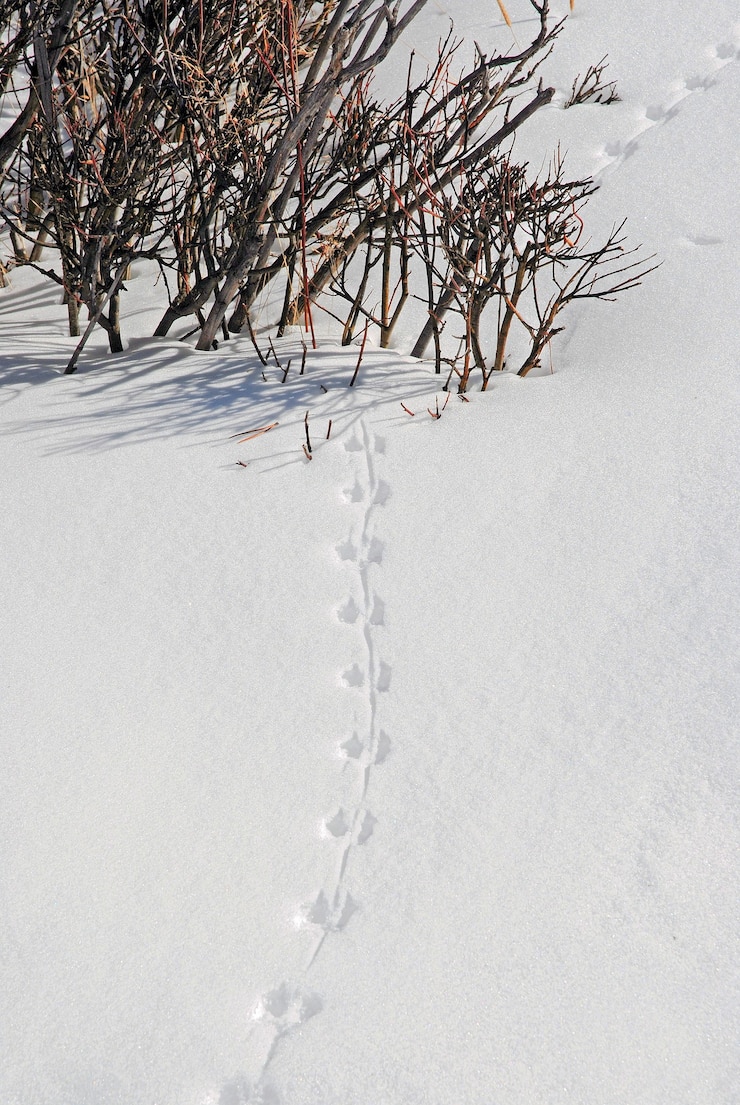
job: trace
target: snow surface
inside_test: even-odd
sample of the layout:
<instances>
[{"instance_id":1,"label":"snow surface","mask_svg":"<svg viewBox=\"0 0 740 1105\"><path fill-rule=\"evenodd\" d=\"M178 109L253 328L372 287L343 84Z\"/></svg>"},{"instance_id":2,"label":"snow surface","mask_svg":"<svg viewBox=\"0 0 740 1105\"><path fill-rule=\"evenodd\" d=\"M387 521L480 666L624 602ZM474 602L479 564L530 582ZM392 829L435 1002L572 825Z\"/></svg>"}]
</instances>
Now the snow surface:
<instances>
[{"instance_id":1,"label":"snow surface","mask_svg":"<svg viewBox=\"0 0 740 1105\"><path fill-rule=\"evenodd\" d=\"M554 374L523 380L507 375L432 419L440 379L399 352L366 351L355 388L347 388L358 355L324 340L298 376L299 341L286 338L279 356L295 358L286 383L275 368L264 379L244 338L206 356L175 340L147 339L158 314L145 274L131 281L123 314L128 350L113 360L94 344L74 378L59 375L72 347L53 288L18 270L0 296L2 527L0 531L0 725L2 730L0 1092L1 1105L540 1105L729 1105L740 1101L738 945L738 434L740 24L734 2L614 5L578 0L546 72L559 94L520 142L533 163L561 141L574 171L600 174L587 215L595 238L627 215L630 234L664 262L640 289L611 304L579 307L554 352ZM485 15L461 0L432 0L411 44L430 55L450 13L481 45L502 34L496 4ZM575 74L608 52L622 102L561 110ZM241 445L231 435L276 421L276 428ZM301 450L307 409L315 449L310 464Z\"/></svg>"}]
</instances>

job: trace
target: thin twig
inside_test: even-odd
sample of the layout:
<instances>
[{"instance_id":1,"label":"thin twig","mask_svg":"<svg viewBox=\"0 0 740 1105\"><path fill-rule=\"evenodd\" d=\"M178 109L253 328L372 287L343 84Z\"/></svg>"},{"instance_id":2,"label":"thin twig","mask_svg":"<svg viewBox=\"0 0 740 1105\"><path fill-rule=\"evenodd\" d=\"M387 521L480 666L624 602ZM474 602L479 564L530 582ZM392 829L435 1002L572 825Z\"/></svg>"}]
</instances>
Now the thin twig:
<instances>
[{"instance_id":1,"label":"thin twig","mask_svg":"<svg viewBox=\"0 0 740 1105\"><path fill-rule=\"evenodd\" d=\"M239 438L241 443L251 440L264 434L279 425L278 420L272 423L254 430L244 431L231 436L232 439Z\"/></svg>"},{"instance_id":2,"label":"thin twig","mask_svg":"<svg viewBox=\"0 0 740 1105\"><path fill-rule=\"evenodd\" d=\"M365 324L364 332L357 361L353 375L351 380L349 386L353 387L357 378L364 351L368 333L369 325L369 320L367 320Z\"/></svg>"}]
</instances>

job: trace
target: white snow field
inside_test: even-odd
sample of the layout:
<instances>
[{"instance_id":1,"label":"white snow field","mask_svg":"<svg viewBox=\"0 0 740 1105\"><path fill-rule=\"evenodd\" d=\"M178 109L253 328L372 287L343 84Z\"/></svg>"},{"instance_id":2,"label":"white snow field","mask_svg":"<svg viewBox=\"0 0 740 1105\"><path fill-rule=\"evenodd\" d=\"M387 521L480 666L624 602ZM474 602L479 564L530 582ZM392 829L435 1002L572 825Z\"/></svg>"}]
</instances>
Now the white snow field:
<instances>
[{"instance_id":1,"label":"white snow field","mask_svg":"<svg viewBox=\"0 0 740 1105\"><path fill-rule=\"evenodd\" d=\"M60 375L72 346L54 287L19 269L0 293L0 731L2 735L0 1033L0 1105L736 1105L740 1100L738 737L738 363L740 359L740 22L735 0L657 4L577 0L545 74L559 91L516 146L535 160L561 144L573 172L597 174L601 188L586 210L594 238L627 216L629 237L663 262L641 287L616 301L572 310L546 376L501 378L431 419L441 379L399 351L366 351L355 388L347 388L358 354L324 339L301 375L262 374L245 337L204 355L176 340L149 339L160 309L144 272L130 283L122 316L128 350L115 359L93 342L74 377ZM484 46L505 32L497 5L432 0L393 64L405 71L409 44L431 54L449 18ZM622 102L562 109L574 77L607 53ZM276 428L241 445L230 435L276 421ZM302 453L306 410L315 443L312 462Z\"/></svg>"}]
</instances>

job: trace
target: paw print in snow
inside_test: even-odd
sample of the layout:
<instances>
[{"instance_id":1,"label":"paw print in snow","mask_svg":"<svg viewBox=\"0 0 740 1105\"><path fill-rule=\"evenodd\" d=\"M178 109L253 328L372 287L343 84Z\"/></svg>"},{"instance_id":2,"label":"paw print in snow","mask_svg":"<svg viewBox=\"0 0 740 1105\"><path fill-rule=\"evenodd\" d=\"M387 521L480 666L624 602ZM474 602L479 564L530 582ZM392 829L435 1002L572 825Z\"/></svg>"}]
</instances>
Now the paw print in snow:
<instances>
[{"instance_id":1,"label":"paw print in snow","mask_svg":"<svg viewBox=\"0 0 740 1105\"><path fill-rule=\"evenodd\" d=\"M359 907L350 894L341 888L336 891L331 901L323 889L319 893L314 901L303 906L296 919L296 926L301 928L314 925L326 932L340 932L345 929L350 919Z\"/></svg>"},{"instance_id":2,"label":"paw print in snow","mask_svg":"<svg viewBox=\"0 0 740 1105\"><path fill-rule=\"evenodd\" d=\"M347 815L343 809L339 809L334 815L324 820L323 827L323 831L325 835L338 839L342 837L348 833L351 826Z\"/></svg>"},{"instance_id":3,"label":"paw print in snow","mask_svg":"<svg viewBox=\"0 0 740 1105\"><path fill-rule=\"evenodd\" d=\"M323 1004L319 995L312 991L283 982L276 988L262 995L252 1018L257 1021L267 1021L273 1025L279 1035L283 1035L322 1011Z\"/></svg>"}]
</instances>

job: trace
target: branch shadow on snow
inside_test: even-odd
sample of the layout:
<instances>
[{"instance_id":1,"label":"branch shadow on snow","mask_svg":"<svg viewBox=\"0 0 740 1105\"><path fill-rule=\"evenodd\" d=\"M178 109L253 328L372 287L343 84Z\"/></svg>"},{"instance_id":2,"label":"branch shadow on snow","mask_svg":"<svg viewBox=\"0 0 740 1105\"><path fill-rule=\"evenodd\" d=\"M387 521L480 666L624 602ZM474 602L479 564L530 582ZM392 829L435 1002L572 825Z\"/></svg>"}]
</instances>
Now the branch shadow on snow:
<instances>
[{"instance_id":1,"label":"branch shadow on snow","mask_svg":"<svg viewBox=\"0 0 740 1105\"><path fill-rule=\"evenodd\" d=\"M333 432L336 436L362 415L380 406L389 407L400 422L408 417L399 406L441 390L445 378L433 374L429 367L389 350L365 349L354 386L350 386L360 350L328 343L307 351L304 362L302 342L290 337L274 344L279 364L270 356L268 365L262 366L249 340L239 337L211 353L200 353L176 339L133 339L125 351L113 357L99 348L85 355L77 374L65 377L60 370L74 342L52 335L33 341L27 324L6 335L0 355L0 409L35 385L43 390L34 399L32 415L26 401L17 419L6 409L4 433L41 438L45 455L103 451L147 441L177 437L180 447L208 444L219 447L232 436L246 435L268 424L303 423L307 411L317 439L325 436L329 419L333 420ZM300 447L284 454L292 461L301 458ZM261 448L262 460L281 458Z\"/></svg>"}]
</instances>

